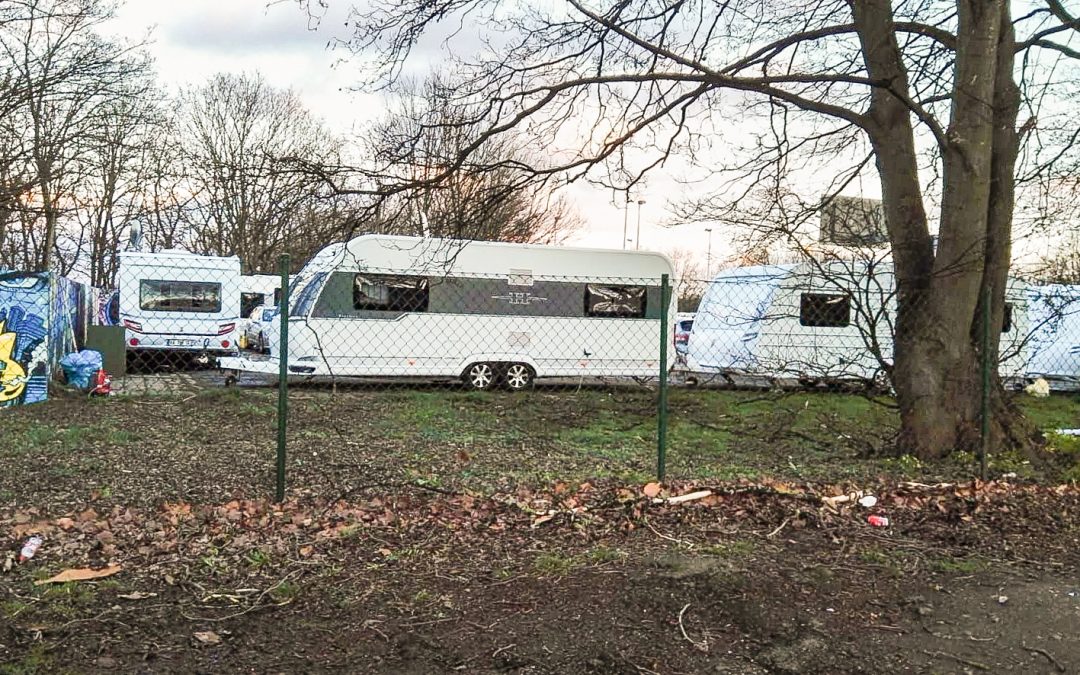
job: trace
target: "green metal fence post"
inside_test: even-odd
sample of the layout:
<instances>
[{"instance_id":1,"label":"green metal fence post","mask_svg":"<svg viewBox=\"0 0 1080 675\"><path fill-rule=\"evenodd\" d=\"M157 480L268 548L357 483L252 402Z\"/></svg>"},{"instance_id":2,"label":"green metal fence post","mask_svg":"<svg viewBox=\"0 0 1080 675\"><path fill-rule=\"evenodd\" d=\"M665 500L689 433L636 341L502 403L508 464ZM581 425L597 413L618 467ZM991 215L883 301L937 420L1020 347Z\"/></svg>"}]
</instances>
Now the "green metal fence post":
<instances>
[{"instance_id":1,"label":"green metal fence post","mask_svg":"<svg viewBox=\"0 0 1080 675\"><path fill-rule=\"evenodd\" d=\"M982 302L983 308L983 325L981 350L981 401L980 420L981 424L980 433L980 478L985 480L987 476L987 458L990 442L991 400L990 396L991 388L991 360L990 347L992 334L991 320L992 316L991 307L992 287L988 283L984 290Z\"/></svg>"},{"instance_id":2,"label":"green metal fence post","mask_svg":"<svg viewBox=\"0 0 1080 675\"><path fill-rule=\"evenodd\" d=\"M278 395L277 436L276 480L275 498L277 502L283 501L285 496L286 444L286 433L288 417L288 332L289 310L289 282L290 258L288 254L281 254L279 261L281 280L281 290L279 302L280 330L278 349L279 371Z\"/></svg>"},{"instance_id":3,"label":"green metal fence post","mask_svg":"<svg viewBox=\"0 0 1080 675\"><path fill-rule=\"evenodd\" d=\"M657 466L657 481L664 482L666 472L666 450L668 415L667 395L668 391L668 369L667 365L668 353L668 345L672 338L668 322L671 297L669 275L663 274L661 280L660 355L659 390L658 399Z\"/></svg>"}]
</instances>

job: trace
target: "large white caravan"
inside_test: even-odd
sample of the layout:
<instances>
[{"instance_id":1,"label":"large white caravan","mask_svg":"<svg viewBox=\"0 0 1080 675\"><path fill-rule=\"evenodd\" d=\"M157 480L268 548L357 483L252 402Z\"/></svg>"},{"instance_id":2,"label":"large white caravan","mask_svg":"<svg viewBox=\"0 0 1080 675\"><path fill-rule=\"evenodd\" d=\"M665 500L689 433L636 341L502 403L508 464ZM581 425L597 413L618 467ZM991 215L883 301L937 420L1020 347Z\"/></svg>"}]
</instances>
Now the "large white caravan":
<instances>
[{"instance_id":1,"label":"large white caravan","mask_svg":"<svg viewBox=\"0 0 1080 675\"><path fill-rule=\"evenodd\" d=\"M119 303L119 320L126 330L126 343L128 352L166 354L172 352L197 355L232 354L237 352L237 333L240 305L240 260L236 257L217 257L197 255L178 250L168 250L159 253L125 252L120 254L118 277Z\"/></svg>"},{"instance_id":2,"label":"large white caravan","mask_svg":"<svg viewBox=\"0 0 1080 675\"><path fill-rule=\"evenodd\" d=\"M298 274L289 294L288 372L311 377L355 376L461 378L471 387L482 389L502 383L512 388L527 388L535 377L596 376L655 377L659 370L661 298L661 276L673 274L670 261L661 254L635 251L582 249L492 242L471 242L409 237L366 235L321 250ZM221 360L222 369L276 374L279 367L277 321L268 336L272 357L266 361L241 358Z\"/></svg>"},{"instance_id":3,"label":"large white caravan","mask_svg":"<svg viewBox=\"0 0 1080 675\"><path fill-rule=\"evenodd\" d=\"M884 261L833 261L819 265L811 263L736 268L721 272L708 284L699 306L687 346L686 367L690 374L712 374L737 385L747 378L781 384L831 382L854 380L887 387L886 367L892 360L894 323L896 315L895 285L891 263ZM1027 343L1029 326L1023 282L1012 281L1007 292L1006 316L1002 330L1000 374L1008 378L1021 378L1030 352Z\"/></svg>"}]
</instances>

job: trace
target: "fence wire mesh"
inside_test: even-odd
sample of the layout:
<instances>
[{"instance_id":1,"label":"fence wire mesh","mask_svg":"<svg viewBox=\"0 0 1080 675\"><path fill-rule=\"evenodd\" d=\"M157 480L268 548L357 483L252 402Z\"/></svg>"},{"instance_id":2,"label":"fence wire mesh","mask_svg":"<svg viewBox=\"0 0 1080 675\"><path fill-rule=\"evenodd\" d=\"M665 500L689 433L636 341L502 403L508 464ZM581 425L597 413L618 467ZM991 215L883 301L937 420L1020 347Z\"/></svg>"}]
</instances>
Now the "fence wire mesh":
<instances>
[{"instance_id":1,"label":"fence wire mesh","mask_svg":"<svg viewBox=\"0 0 1080 675\"><path fill-rule=\"evenodd\" d=\"M291 291L283 295L281 275L242 275L239 260L172 253L123 253L115 293L105 297L100 314L122 331L126 372L115 379L121 393L189 393L232 383L247 391L279 383L282 366L287 374L289 469L340 493L373 482L408 481L439 489L509 487L523 480L598 479L648 480L657 475L657 454L666 446L668 477L737 477L765 467L808 478L836 459L886 449L895 440L898 418L894 396L896 352L918 337L937 335L934 314L917 298L898 299L890 267L879 263L833 263L734 268L705 279L673 279L665 307L662 274L618 275L600 258L593 274L542 274L527 263L506 273L476 272L479 253L463 263L459 250L422 258L413 250L380 267L333 247L286 275ZM1080 392L1080 287L1009 282L995 338L993 377L1011 391ZM258 420L251 436L267 447L285 418L281 413ZM662 373L671 385L666 403L659 392ZM956 386L981 387L977 372ZM290 328L287 349L281 346L282 318Z\"/></svg>"}]
</instances>

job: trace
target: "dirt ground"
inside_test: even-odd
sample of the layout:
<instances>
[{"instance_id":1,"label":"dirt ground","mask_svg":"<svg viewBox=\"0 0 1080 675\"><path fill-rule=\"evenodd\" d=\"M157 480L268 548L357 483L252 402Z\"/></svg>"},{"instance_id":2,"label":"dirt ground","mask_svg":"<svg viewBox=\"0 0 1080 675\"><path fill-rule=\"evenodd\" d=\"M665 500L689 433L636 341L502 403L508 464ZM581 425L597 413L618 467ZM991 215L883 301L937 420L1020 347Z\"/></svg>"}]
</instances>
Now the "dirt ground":
<instances>
[{"instance_id":1,"label":"dirt ground","mask_svg":"<svg viewBox=\"0 0 1080 675\"><path fill-rule=\"evenodd\" d=\"M356 672L387 673L1060 673L1080 671L1080 526L1080 487L1020 477L973 483L954 466L914 467L861 457L857 443L822 444L850 431L832 399L771 401L769 419L751 401L736 418L718 398L712 419L755 428L685 429L673 448L691 458L673 458L677 478L660 487L648 483L648 428L637 425L649 401L595 393L537 406L519 397L359 392L332 400L310 390L295 396L287 501L273 504L272 392L246 392L163 399L72 400L7 412L0 492L0 673L108 672L229 673ZM113 573L88 581L37 584L67 568ZM16 552L32 533L45 538L38 555L20 563ZM871 509L840 498L858 490L878 497ZM1051 415L1074 415L1073 402L1057 402ZM869 514L889 517L889 527L870 527ZM776 433L782 422L809 439Z\"/></svg>"}]
</instances>

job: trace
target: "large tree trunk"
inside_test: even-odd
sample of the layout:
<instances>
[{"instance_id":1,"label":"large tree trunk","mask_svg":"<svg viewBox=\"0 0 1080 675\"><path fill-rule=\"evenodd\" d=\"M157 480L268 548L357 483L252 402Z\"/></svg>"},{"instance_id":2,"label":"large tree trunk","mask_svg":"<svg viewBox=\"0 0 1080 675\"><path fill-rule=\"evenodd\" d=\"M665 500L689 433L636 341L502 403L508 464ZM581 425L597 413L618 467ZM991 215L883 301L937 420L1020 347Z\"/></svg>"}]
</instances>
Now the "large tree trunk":
<instances>
[{"instance_id":1,"label":"large tree trunk","mask_svg":"<svg viewBox=\"0 0 1080 675\"><path fill-rule=\"evenodd\" d=\"M895 266L898 300L893 378L900 410L901 428L898 450L924 458L942 457L956 449L974 449L978 446L982 395L981 363L984 358L996 363L1000 333L994 329L988 350L982 353L983 317L980 300L987 284L992 288L991 326L1001 326L1010 254L1013 173L1018 145L1015 129L1018 95L1013 78L1013 35L1006 0L959 0L952 116L942 142L944 188L937 252L932 249L918 185L918 170L910 110L902 99L909 91L888 0L866 0L854 4L856 24L870 77L890 83L890 88L876 88L868 114L867 130L875 148ZM999 432L1008 427L1009 415L995 375L995 409Z\"/></svg>"}]
</instances>

